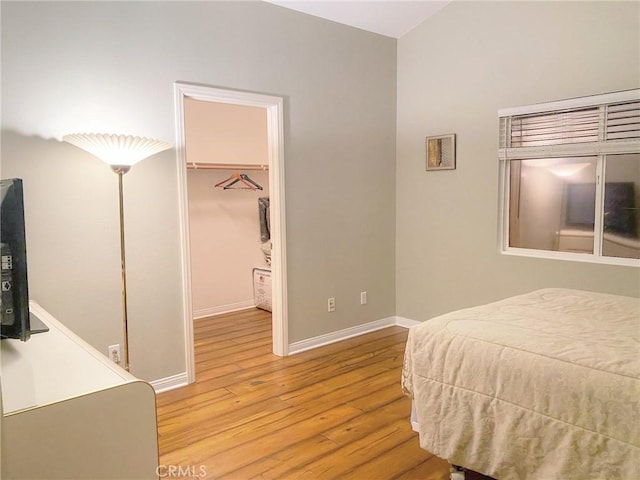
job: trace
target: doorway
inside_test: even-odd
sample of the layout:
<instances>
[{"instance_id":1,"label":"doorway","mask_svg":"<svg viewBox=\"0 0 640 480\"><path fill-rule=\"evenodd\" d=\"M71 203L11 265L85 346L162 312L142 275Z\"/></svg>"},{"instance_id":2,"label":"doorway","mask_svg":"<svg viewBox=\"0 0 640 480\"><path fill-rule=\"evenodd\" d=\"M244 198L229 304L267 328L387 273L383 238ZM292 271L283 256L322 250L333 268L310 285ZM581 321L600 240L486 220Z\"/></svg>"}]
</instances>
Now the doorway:
<instances>
[{"instance_id":1,"label":"doorway","mask_svg":"<svg viewBox=\"0 0 640 480\"><path fill-rule=\"evenodd\" d=\"M195 363L193 325L193 311L191 274L191 253L189 231L187 164L185 137L185 102L191 99L205 102L261 108L265 110L267 119L267 148L270 207L271 259L272 315L272 336L273 354L285 357L288 353L288 325L287 321L286 262L284 188L283 121L283 101L281 97L229 90L178 82L175 86L176 114L176 139L181 245L182 281L183 315L185 339L186 370L188 383L195 382Z\"/></svg>"}]
</instances>

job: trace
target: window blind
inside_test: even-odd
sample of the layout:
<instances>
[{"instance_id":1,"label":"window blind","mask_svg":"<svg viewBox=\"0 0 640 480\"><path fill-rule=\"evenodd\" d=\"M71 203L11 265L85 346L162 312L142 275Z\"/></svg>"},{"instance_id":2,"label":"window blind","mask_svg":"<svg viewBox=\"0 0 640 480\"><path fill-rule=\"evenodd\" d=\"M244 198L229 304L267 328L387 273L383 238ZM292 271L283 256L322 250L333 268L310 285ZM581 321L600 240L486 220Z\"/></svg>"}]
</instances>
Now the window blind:
<instances>
[{"instance_id":1,"label":"window blind","mask_svg":"<svg viewBox=\"0 0 640 480\"><path fill-rule=\"evenodd\" d=\"M607 110L606 140L621 140L640 139L640 101L635 102L629 102L620 104L610 105Z\"/></svg>"},{"instance_id":2,"label":"window blind","mask_svg":"<svg viewBox=\"0 0 640 480\"><path fill-rule=\"evenodd\" d=\"M598 108L591 108L574 111L556 112L537 115L519 116L512 118L511 125L511 147L518 147L552 145L567 143L590 142L597 141L600 121L600 113Z\"/></svg>"},{"instance_id":3,"label":"window blind","mask_svg":"<svg viewBox=\"0 0 640 480\"><path fill-rule=\"evenodd\" d=\"M546 104L538 112L532 107L522 107L525 112L505 115L500 113L499 152L499 159L519 158L519 159L601 154L630 153L640 152L640 90L625 92L629 100L612 103L598 103L600 96L593 97L593 105L584 105L586 97L581 98L580 105L573 108L565 102L559 102L563 108L553 109L553 104Z\"/></svg>"}]
</instances>

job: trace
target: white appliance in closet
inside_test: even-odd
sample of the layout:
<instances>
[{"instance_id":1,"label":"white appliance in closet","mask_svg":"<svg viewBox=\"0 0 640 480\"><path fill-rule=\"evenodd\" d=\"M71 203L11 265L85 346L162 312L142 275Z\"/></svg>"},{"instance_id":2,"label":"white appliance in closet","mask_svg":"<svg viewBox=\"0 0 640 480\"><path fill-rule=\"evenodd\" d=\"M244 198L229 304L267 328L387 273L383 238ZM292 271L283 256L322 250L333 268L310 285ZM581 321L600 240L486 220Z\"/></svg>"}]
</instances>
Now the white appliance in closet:
<instances>
[{"instance_id":1,"label":"white appliance in closet","mask_svg":"<svg viewBox=\"0 0 640 480\"><path fill-rule=\"evenodd\" d=\"M271 312L272 310L271 267L265 267L253 268L253 283L255 307Z\"/></svg>"}]
</instances>

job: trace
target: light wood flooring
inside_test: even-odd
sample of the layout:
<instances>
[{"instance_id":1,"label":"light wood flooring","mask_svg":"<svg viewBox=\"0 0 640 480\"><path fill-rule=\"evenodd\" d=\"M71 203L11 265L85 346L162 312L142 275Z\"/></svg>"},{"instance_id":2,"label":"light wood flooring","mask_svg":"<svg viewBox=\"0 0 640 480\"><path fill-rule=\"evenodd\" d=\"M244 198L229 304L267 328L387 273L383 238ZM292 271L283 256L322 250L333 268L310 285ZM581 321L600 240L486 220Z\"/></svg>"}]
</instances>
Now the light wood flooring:
<instances>
[{"instance_id":1,"label":"light wood flooring","mask_svg":"<svg viewBox=\"0 0 640 480\"><path fill-rule=\"evenodd\" d=\"M382 480L401 479L444 480L448 478L448 463L420 449L417 436L410 427L410 401L401 393L400 378L407 331L400 327L392 327L284 358L271 354L271 318L270 313L255 309L195 321L196 384L157 395L160 464L180 468L207 479L325 479Z\"/></svg>"}]
</instances>

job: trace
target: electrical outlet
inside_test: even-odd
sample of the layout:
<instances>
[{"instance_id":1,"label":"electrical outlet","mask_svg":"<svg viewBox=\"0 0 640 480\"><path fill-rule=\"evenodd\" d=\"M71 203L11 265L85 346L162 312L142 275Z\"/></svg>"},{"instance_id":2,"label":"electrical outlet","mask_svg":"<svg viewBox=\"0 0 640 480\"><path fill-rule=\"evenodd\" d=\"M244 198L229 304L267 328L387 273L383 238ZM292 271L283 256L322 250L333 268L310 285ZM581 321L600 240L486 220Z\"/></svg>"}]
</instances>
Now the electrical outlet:
<instances>
[{"instance_id":1,"label":"electrical outlet","mask_svg":"<svg viewBox=\"0 0 640 480\"><path fill-rule=\"evenodd\" d=\"M336 307L335 306L335 298L333 297L329 298L328 299L328 312L334 312Z\"/></svg>"},{"instance_id":2,"label":"electrical outlet","mask_svg":"<svg viewBox=\"0 0 640 480\"><path fill-rule=\"evenodd\" d=\"M121 364L121 355L120 344L116 344L114 345L108 346L108 355L110 360L117 364Z\"/></svg>"},{"instance_id":3,"label":"electrical outlet","mask_svg":"<svg viewBox=\"0 0 640 480\"><path fill-rule=\"evenodd\" d=\"M367 293L368 292L364 291L360 293L360 304L362 305L366 305L367 303Z\"/></svg>"}]
</instances>

